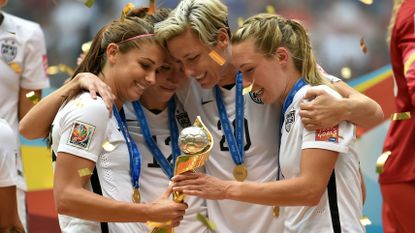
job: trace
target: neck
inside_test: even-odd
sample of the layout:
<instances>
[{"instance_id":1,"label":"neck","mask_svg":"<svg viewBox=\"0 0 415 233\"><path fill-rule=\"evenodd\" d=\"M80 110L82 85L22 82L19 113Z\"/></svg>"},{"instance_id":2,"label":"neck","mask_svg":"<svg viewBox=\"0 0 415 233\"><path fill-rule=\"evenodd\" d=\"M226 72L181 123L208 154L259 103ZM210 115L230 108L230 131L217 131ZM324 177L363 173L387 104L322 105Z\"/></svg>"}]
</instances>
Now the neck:
<instances>
[{"instance_id":1,"label":"neck","mask_svg":"<svg viewBox=\"0 0 415 233\"><path fill-rule=\"evenodd\" d=\"M101 80L110 87L114 94L116 98L114 103L119 111L120 110L121 110L124 101L122 99L120 95L119 95L115 85L114 84L111 79L110 79L105 76L109 73L105 71L105 67L98 75L98 76Z\"/></svg>"},{"instance_id":2,"label":"neck","mask_svg":"<svg viewBox=\"0 0 415 233\"><path fill-rule=\"evenodd\" d=\"M284 90L279 99L278 99L281 104L285 104L284 103L288 95L293 88L296 82L301 78L301 74L298 72L294 72L296 73L291 74L288 79L286 85L285 89Z\"/></svg>"},{"instance_id":3,"label":"neck","mask_svg":"<svg viewBox=\"0 0 415 233\"><path fill-rule=\"evenodd\" d=\"M168 101L162 101L158 98L156 98L153 96L146 94L146 92L144 92L140 99L140 102L146 109L151 110L164 110L167 106Z\"/></svg>"},{"instance_id":4,"label":"neck","mask_svg":"<svg viewBox=\"0 0 415 233\"><path fill-rule=\"evenodd\" d=\"M223 69L225 69L223 76L224 78L220 80L219 79L218 85L224 87L222 86L228 85L235 84L235 77L237 73L237 72L236 68L232 65L229 65Z\"/></svg>"}]
</instances>

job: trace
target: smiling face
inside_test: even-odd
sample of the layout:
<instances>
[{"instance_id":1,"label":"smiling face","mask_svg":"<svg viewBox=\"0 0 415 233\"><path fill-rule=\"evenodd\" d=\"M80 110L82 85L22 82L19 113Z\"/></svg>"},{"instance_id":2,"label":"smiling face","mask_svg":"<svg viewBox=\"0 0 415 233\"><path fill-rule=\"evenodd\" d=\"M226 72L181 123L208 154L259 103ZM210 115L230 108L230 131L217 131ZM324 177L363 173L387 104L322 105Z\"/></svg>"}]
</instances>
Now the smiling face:
<instances>
[{"instance_id":1,"label":"smiling face","mask_svg":"<svg viewBox=\"0 0 415 233\"><path fill-rule=\"evenodd\" d=\"M266 103L273 103L279 100L287 86L287 78L282 69L280 60L274 56L268 57L259 52L256 48L253 39L249 39L233 46L232 52L233 56L233 62L236 68L237 68L242 72L245 86L250 85L253 81L254 85L252 91L257 93L259 98L260 98Z\"/></svg>"},{"instance_id":2,"label":"smiling face","mask_svg":"<svg viewBox=\"0 0 415 233\"><path fill-rule=\"evenodd\" d=\"M132 49L125 53L120 53L118 50L117 45L113 44L108 46L114 48L108 48L108 61L106 69L111 76L111 80L112 84L111 87L119 100L123 102L138 100L146 88L154 84L156 76L156 70L161 64L164 58L164 53L161 47L154 43L145 43L139 48Z\"/></svg>"},{"instance_id":3,"label":"smiling face","mask_svg":"<svg viewBox=\"0 0 415 233\"><path fill-rule=\"evenodd\" d=\"M226 59L227 56L222 52L227 45L228 44L219 43L215 46L210 48L200 40L196 34L189 29L188 28L185 32L167 41L167 47L173 58L180 62L183 66L184 71L186 76L194 78L198 81L203 88L211 88L220 82L223 77L226 66L227 65L221 66L208 55L213 49L219 54Z\"/></svg>"}]
</instances>

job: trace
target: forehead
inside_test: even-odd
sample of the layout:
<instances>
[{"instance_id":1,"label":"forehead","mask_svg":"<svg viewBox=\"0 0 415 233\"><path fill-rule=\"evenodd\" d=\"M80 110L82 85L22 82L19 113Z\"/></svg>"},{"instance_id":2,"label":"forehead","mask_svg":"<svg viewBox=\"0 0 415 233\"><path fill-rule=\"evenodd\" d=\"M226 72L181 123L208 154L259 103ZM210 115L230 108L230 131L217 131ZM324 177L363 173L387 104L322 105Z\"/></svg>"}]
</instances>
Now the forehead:
<instances>
[{"instance_id":1,"label":"forehead","mask_svg":"<svg viewBox=\"0 0 415 233\"><path fill-rule=\"evenodd\" d=\"M260 55L257 50L253 39L249 39L242 42L233 45L232 48L233 59L236 64L239 65L244 63L248 61L246 60L251 60L256 58L256 57Z\"/></svg>"},{"instance_id":2,"label":"forehead","mask_svg":"<svg viewBox=\"0 0 415 233\"><path fill-rule=\"evenodd\" d=\"M181 34L174 37L167 41L167 47L173 57L177 58L181 58L186 55L192 53L197 52L204 48L205 46L203 42L199 39L198 35L189 28L186 31Z\"/></svg>"},{"instance_id":3,"label":"forehead","mask_svg":"<svg viewBox=\"0 0 415 233\"><path fill-rule=\"evenodd\" d=\"M157 64L161 64L161 63L165 57L165 53L161 46L157 45L159 44L151 43L144 43L138 48L131 49L129 52L133 53L138 56L145 57L143 58L148 58L152 60Z\"/></svg>"}]
</instances>

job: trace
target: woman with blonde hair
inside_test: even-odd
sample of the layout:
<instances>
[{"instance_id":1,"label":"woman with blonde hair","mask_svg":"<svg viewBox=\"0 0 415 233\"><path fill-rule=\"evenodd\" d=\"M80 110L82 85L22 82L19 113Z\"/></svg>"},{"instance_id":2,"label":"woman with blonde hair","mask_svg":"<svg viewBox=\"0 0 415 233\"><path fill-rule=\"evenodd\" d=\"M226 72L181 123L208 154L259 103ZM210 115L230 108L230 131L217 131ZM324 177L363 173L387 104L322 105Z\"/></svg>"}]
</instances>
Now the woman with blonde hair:
<instances>
[{"instance_id":1,"label":"woman with blonde hair","mask_svg":"<svg viewBox=\"0 0 415 233\"><path fill-rule=\"evenodd\" d=\"M253 86L253 89L266 104L277 103L282 105L280 124L279 177L278 181L260 182L244 182L226 181L198 173L175 176L173 190L216 200L228 199L239 201L272 206L276 209L281 208L281 213L284 224L284 232L366 232L359 220L362 213L362 191L358 157L352 148L355 138L355 127L351 122L343 121L334 126L325 129L307 130L300 118L300 105L308 90L324 90L335 98L342 98L321 73L315 61L308 36L302 25L294 20L288 20L277 15L261 14L248 18L233 36L232 41L233 64L242 72L245 82Z\"/></svg>"}]
</instances>

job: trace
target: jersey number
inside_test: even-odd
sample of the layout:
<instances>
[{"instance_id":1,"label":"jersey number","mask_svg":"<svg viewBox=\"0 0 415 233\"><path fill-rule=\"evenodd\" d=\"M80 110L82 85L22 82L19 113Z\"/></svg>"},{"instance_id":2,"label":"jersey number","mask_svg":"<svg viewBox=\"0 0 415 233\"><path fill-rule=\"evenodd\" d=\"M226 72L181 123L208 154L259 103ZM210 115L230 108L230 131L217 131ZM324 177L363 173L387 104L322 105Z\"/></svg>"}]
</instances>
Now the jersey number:
<instances>
[{"instance_id":1,"label":"jersey number","mask_svg":"<svg viewBox=\"0 0 415 233\"><path fill-rule=\"evenodd\" d=\"M246 118L244 118L244 129L245 137L246 143L245 141L244 151L246 151L250 148L251 144L250 136L249 131L248 122ZM226 140L225 135L222 135L222 137L220 143L220 150L223 151L229 151L229 147L225 145ZM222 128L220 120L219 120L217 124L217 126L218 130L222 130ZM235 133L235 127L236 123L234 119L232 123L232 125Z\"/></svg>"},{"instance_id":2,"label":"jersey number","mask_svg":"<svg viewBox=\"0 0 415 233\"><path fill-rule=\"evenodd\" d=\"M153 155L153 161L152 163L148 163L148 167L155 168L160 168L160 165L159 165ZM166 146L170 146L170 136L168 136L164 142ZM170 154L167 158L168 162L171 163L173 158L172 159L172 154ZM156 135L155 137L154 135L152 136L155 142L157 143Z\"/></svg>"}]
</instances>

